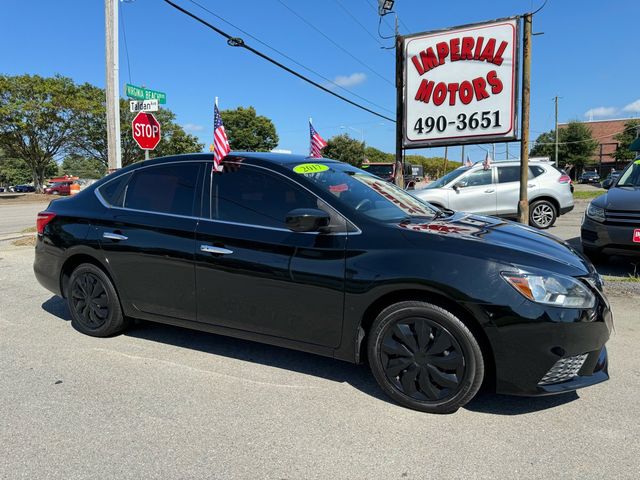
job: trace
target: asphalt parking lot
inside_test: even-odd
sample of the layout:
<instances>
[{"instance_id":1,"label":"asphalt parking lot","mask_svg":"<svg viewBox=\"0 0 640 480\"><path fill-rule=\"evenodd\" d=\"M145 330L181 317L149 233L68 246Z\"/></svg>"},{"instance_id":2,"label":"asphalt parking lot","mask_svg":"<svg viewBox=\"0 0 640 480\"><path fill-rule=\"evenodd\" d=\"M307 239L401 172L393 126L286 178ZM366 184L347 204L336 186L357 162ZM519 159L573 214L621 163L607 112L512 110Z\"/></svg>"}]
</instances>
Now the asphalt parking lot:
<instances>
[{"instance_id":1,"label":"asphalt parking lot","mask_svg":"<svg viewBox=\"0 0 640 480\"><path fill-rule=\"evenodd\" d=\"M294 479L311 478L637 478L640 467L640 363L636 352L640 339L640 298L608 286L617 328L609 344L611 381L564 396L529 399L483 394L455 414L442 416L419 413L396 406L383 395L366 368L298 352L168 326L140 324L124 335L103 340L82 335L72 329L65 303L39 286L32 274L33 248L0 245L0 478L252 478ZM576 237L574 222L581 214L577 211L563 218L551 233L566 238ZM621 271L632 265L628 260L618 260Z\"/></svg>"}]
</instances>

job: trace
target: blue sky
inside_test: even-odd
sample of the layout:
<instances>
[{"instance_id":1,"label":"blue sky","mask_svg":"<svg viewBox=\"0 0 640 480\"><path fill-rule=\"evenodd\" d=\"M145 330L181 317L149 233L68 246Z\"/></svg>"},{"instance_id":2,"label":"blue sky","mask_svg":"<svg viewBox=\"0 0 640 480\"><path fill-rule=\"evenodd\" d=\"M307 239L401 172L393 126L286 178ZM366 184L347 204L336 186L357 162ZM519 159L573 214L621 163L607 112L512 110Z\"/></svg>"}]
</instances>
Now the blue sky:
<instances>
[{"instance_id":1,"label":"blue sky","mask_svg":"<svg viewBox=\"0 0 640 480\"><path fill-rule=\"evenodd\" d=\"M280 148L304 154L308 151L307 117L313 117L316 129L326 138L346 131L356 139L364 135L366 143L391 153L394 147L394 125L339 101L242 49L229 47L224 39L169 7L160 0L131 0L119 4L125 23L131 69L127 67L122 25L120 33L120 87L128 82L167 92L167 106L177 114L178 122L208 145L211 141L213 98L219 96L221 109L253 105L258 113L273 119L280 137ZM560 95L560 121L589 118L589 110L595 119L640 115L640 63L635 56L640 3L636 0L549 0L547 7L534 18L534 32L545 32L533 39L531 121L532 138L553 127L553 96ZM393 84L394 66L393 51L379 48L392 42L377 38L376 0L236 0L232 1L196 0L201 4L302 64L386 109L371 107L393 117L395 98ZM100 0L4 0L0 38L0 74L66 75L77 81L104 86L104 3ZM423 0L395 0L403 34L424 31L510 16L538 7L542 0L511 0L438 2ZM298 70L305 71L186 0L174 0L223 29ZM282 3L290 7L361 61L355 60L292 14ZM467 147L473 161L484 158L482 147ZM442 155L442 149L415 151L428 155ZM505 146L497 145L497 159L504 158ZM459 158L459 148L450 149L450 158ZM324 80L305 72L323 84Z\"/></svg>"}]
</instances>

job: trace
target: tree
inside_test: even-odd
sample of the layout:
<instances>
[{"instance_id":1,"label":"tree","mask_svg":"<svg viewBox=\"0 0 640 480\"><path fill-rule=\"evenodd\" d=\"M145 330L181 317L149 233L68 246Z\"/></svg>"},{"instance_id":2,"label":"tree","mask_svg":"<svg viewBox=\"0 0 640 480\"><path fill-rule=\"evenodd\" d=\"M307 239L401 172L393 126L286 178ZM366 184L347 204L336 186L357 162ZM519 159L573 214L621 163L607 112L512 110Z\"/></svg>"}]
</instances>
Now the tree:
<instances>
[{"instance_id":1,"label":"tree","mask_svg":"<svg viewBox=\"0 0 640 480\"><path fill-rule=\"evenodd\" d=\"M376 147L367 146L365 149L365 156L368 161L374 163L385 162L387 163L395 161L395 155L391 153L387 153L375 148Z\"/></svg>"},{"instance_id":2,"label":"tree","mask_svg":"<svg viewBox=\"0 0 640 480\"><path fill-rule=\"evenodd\" d=\"M90 159L98 160L106 167L108 167L105 98L105 90L86 84L82 89L83 95L90 99L90 108L84 111L78 132L73 139L73 152L77 155ZM165 107L153 113L161 125L162 139L156 149L150 152L150 157L156 157L186 153L201 152L204 146L195 136L186 133L182 127L175 122L175 114ZM121 98L120 105L121 149L122 165L125 166L144 159L144 153L133 139L131 123L135 115L129 111L129 105L127 100Z\"/></svg>"},{"instance_id":3,"label":"tree","mask_svg":"<svg viewBox=\"0 0 640 480\"><path fill-rule=\"evenodd\" d=\"M105 165L100 160L93 158L88 158L75 154L71 154L65 158L61 165L60 170L62 174L89 179L98 179L105 175L106 171Z\"/></svg>"},{"instance_id":4,"label":"tree","mask_svg":"<svg viewBox=\"0 0 640 480\"><path fill-rule=\"evenodd\" d=\"M640 120L633 119L625 123L623 132L617 134L613 137L619 143L615 152L614 157L616 161L626 162L634 159L636 154L629 149L629 147L637 137L640 126Z\"/></svg>"},{"instance_id":5,"label":"tree","mask_svg":"<svg viewBox=\"0 0 640 480\"><path fill-rule=\"evenodd\" d=\"M590 130L583 122L573 121L567 124L567 126L559 130L558 161L560 167L564 168L568 166L575 167L577 174L580 174L584 166L590 162L595 151L598 146L598 142L593 138ZM555 130L541 134L536 140L534 147L530 151L530 156L547 156L553 159L555 155Z\"/></svg>"},{"instance_id":6,"label":"tree","mask_svg":"<svg viewBox=\"0 0 640 480\"><path fill-rule=\"evenodd\" d=\"M225 127L231 149L237 151L269 151L277 147L279 140L274 124L269 118L257 115L254 107L250 106L247 108L239 107L234 110L225 110L220 113Z\"/></svg>"},{"instance_id":7,"label":"tree","mask_svg":"<svg viewBox=\"0 0 640 480\"><path fill-rule=\"evenodd\" d=\"M365 155L365 143L351 138L347 133L332 137L332 138L327 141L327 146L323 148L322 153L324 157L342 161L358 167L362 165Z\"/></svg>"},{"instance_id":8,"label":"tree","mask_svg":"<svg viewBox=\"0 0 640 480\"><path fill-rule=\"evenodd\" d=\"M71 79L59 76L48 78L28 75L16 76L0 75L0 146L8 156L23 160L29 169L36 190L41 193L48 168L57 167L55 159L69 150L71 141L77 130L79 116L76 114L87 107L77 87Z\"/></svg>"}]
</instances>

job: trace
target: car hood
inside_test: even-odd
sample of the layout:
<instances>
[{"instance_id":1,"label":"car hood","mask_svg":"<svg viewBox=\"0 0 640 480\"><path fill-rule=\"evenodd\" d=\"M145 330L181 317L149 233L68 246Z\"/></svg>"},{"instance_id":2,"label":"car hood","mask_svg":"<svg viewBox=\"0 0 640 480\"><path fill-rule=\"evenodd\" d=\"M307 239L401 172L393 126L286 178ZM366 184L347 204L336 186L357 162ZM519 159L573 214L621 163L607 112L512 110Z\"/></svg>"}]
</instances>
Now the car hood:
<instances>
[{"instance_id":1,"label":"car hood","mask_svg":"<svg viewBox=\"0 0 640 480\"><path fill-rule=\"evenodd\" d=\"M614 187L601 196L593 200L593 205L610 210L640 211L640 188L626 187Z\"/></svg>"},{"instance_id":2,"label":"car hood","mask_svg":"<svg viewBox=\"0 0 640 480\"><path fill-rule=\"evenodd\" d=\"M573 276L593 275L594 269L590 262L568 244L560 239L536 229L513 222L496 218L457 212L451 216L427 222L416 220L401 223L396 226L403 230L405 237L414 244L435 250L446 250L450 253L479 257L525 269L528 267ZM428 246L423 242L429 242Z\"/></svg>"}]
</instances>

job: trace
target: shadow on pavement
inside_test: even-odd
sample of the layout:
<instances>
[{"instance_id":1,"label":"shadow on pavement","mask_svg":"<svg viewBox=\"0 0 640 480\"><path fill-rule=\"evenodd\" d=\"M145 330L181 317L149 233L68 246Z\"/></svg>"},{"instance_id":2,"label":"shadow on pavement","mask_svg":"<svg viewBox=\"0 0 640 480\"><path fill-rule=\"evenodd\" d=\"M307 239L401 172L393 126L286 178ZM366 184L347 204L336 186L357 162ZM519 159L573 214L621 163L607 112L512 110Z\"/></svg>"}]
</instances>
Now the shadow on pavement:
<instances>
[{"instance_id":1,"label":"shadow on pavement","mask_svg":"<svg viewBox=\"0 0 640 480\"><path fill-rule=\"evenodd\" d=\"M464 408L473 412L503 415L520 415L544 410L566 404L576 400L580 398L577 393L573 391L564 394L540 397L520 397L494 394L490 393L480 393L469 403Z\"/></svg>"},{"instance_id":2,"label":"shadow on pavement","mask_svg":"<svg viewBox=\"0 0 640 480\"><path fill-rule=\"evenodd\" d=\"M125 332L127 336L240 360L296 372L350 385L368 395L391 404L396 404L381 391L366 365L357 365L321 356L236 338L151 322L140 321ZM474 412L502 415L519 415L547 409L564 404L579 398L575 392L557 396L531 398L504 396L482 391L464 408ZM71 319L65 299L54 296L41 305L44 310L60 319L67 321Z\"/></svg>"}]
</instances>

